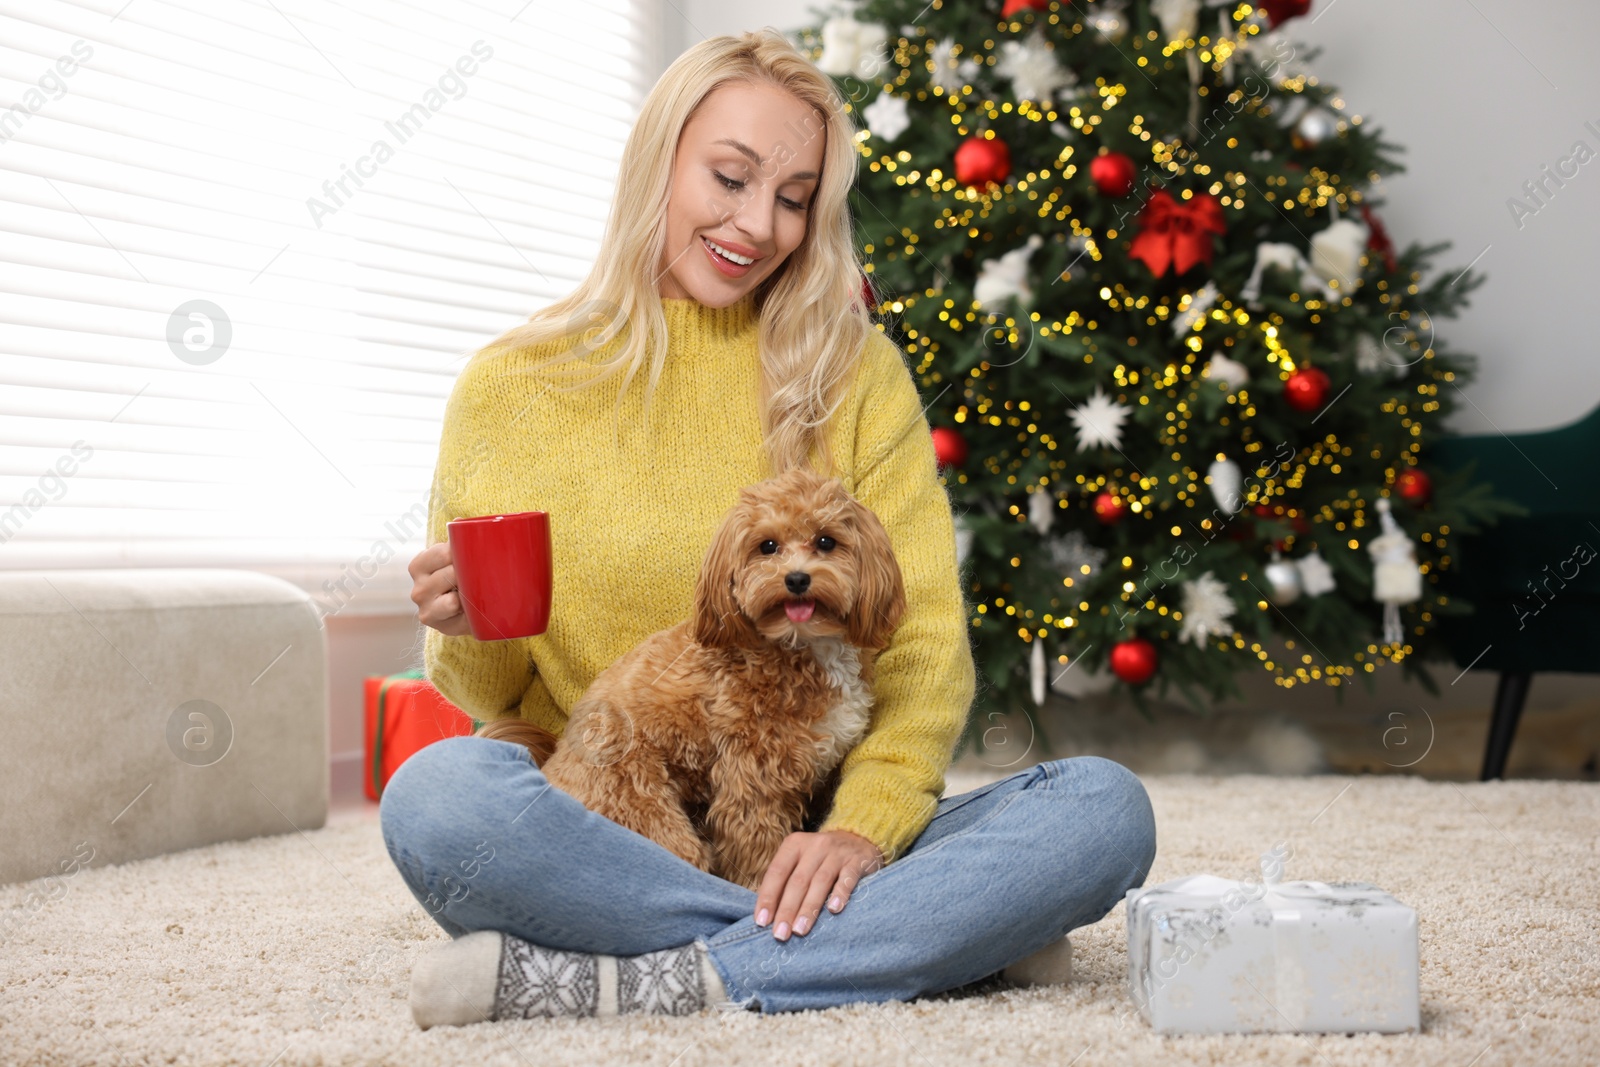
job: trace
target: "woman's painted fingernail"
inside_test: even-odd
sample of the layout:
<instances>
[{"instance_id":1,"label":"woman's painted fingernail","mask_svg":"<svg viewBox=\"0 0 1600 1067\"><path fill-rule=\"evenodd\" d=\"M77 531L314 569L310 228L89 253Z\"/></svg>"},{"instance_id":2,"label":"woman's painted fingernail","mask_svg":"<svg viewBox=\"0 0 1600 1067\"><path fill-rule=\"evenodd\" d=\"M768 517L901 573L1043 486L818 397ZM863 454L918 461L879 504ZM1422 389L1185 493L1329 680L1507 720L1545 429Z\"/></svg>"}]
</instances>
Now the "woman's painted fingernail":
<instances>
[{"instance_id":1,"label":"woman's painted fingernail","mask_svg":"<svg viewBox=\"0 0 1600 1067\"><path fill-rule=\"evenodd\" d=\"M756 918L757 926L764 926L770 921L770 911L766 908L762 908Z\"/></svg>"},{"instance_id":2,"label":"woman's painted fingernail","mask_svg":"<svg viewBox=\"0 0 1600 1067\"><path fill-rule=\"evenodd\" d=\"M834 896L830 900L828 905L831 911L837 913L842 906L842 902L838 896Z\"/></svg>"},{"instance_id":3,"label":"woman's painted fingernail","mask_svg":"<svg viewBox=\"0 0 1600 1067\"><path fill-rule=\"evenodd\" d=\"M790 930L788 922L780 922L774 932L776 939L783 940L789 936Z\"/></svg>"},{"instance_id":4,"label":"woman's painted fingernail","mask_svg":"<svg viewBox=\"0 0 1600 1067\"><path fill-rule=\"evenodd\" d=\"M803 915L796 920L794 929L797 934L803 935L808 927L809 921L807 917Z\"/></svg>"}]
</instances>

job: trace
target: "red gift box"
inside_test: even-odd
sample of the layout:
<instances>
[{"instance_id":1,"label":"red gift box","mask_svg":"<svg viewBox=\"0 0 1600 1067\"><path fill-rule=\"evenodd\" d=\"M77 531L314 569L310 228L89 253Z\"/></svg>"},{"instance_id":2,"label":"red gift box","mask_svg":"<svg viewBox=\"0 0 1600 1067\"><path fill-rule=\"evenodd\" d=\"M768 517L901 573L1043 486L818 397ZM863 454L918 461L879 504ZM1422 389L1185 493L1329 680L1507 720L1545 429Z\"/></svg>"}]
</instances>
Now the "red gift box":
<instances>
[{"instance_id":1,"label":"red gift box","mask_svg":"<svg viewBox=\"0 0 1600 1067\"><path fill-rule=\"evenodd\" d=\"M386 676L365 677L365 758L364 791L369 800L379 801L384 786L403 762L422 747L448 737L471 734L481 723L448 701L427 681L422 671L408 671Z\"/></svg>"}]
</instances>

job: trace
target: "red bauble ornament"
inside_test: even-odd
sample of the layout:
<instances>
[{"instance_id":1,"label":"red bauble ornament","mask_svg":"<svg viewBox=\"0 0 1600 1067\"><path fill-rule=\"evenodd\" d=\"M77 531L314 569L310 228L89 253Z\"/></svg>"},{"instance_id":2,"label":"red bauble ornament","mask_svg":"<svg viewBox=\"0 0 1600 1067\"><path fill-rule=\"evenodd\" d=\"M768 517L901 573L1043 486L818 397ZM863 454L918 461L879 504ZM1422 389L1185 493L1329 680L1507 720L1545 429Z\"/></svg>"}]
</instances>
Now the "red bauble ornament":
<instances>
[{"instance_id":1,"label":"red bauble ornament","mask_svg":"<svg viewBox=\"0 0 1600 1067\"><path fill-rule=\"evenodd\" d=\"M1310 0L1259 0L1258 7L1266 13L1269 23L1269 28L1275 28L1283 22L1306 14L1310 7Z\"/></svg>"},{"instance_id":2,"label":"red bauble ornament","mask_svg":"<svg viewBox=\"0 0 1600 1067\"><path fill-rule=\"evenodd\" d=\"M1383 256L1386 271L1391 274L1395 273L1397 266L1394 245L1382 223L1365 203L1361 209L1363 218L1369 228L1368 250L1377 251Z\"/></svg>"},{"instance_id":3,"label":"red bauble ornament","mask_svg":"<svg viewBox=\"0 0 1600 1067\"><path fill-rule=\"evenodd\" d=\"M1104 525L1113 525L1122 519L1127 509L1122 500L1113 492L1107 490L1099 493L1095 498L1092 506L1097 519Z\"/></svg>"},{"instance_id":4,"label":"red bauble ornament","mask_svg":"<svg viewBox=\"0 0 1600 1067\"><path fill-rule=\"evenodd\" d=\"M1302 367L1291 373L1284 385L1284 397L1289 406L1298 411L1306 413L1320 409L1325 401L1330 383L1328 376L1318 368L1308 366Z\"/></svg>"},{"instance_id":5,"label":"red bauble ornament","mask_svg":"<svg viewBox=\"0 0 1600 1067\"><path fill-rule=\"evenodd\" d=\"M1048 0L1005 0L1002 12L1002 18L1008 19L1024 10L1046 11L1048 7Z\"/></svg>"},{"instance_id":6,"label":"red bauble ornament","mask_svg":"<svg viewBox=\"0 0 1600 1067\"><path fill-rule=\"evenodd\" d=\"M954 168L957 181L966 186L982 186L990 182L1002 184L1012 171L1008 145L998 138L987 138L980 136L968 137L959 147L954 154Z\"/></svg>"},{"instance_id":7,"label":"red bauble ornament","mask_svg":"<svg viewBox=\"0 0 1600 1067\"><path fill-rule=\"evenodd\" d=\"M1131 157L1119 152L1105 152L1092 159L1089 166L1090 175L1101 194L1117 198L1127 196L1134 187L1136 167Z\"/></svg>"},{"instance_id":8,"label":"red bauble ornament","mask_svg":"<svg viewBox=\"0 0 1600 1067\"><path fill-rule=\"evenodd\" d=\"M1128 254L1131 259L1142 259L1157 277L1164 275L1170 264L1178 275L1200 263L1211 264L1214 252L1212 234L1222 235L1225 231L1223 210L1217 198L1208 194L1197 194L1184 201L1178 201L1164 190L1154 192L1138 217L1141 230L1131 243Z\"/></svg>"},{"instance_id":9,"label":"red bauble ornament","mask_svg":"<svg viewBox=\"0 0 1600 1067\"><path fill-rule=\"evenodd\" d=\"M1418 468L1407 468L1397 473L1395 480L1395 489L1401 498L1414 505L1421 506L1431 499L1433 488L1430 476Z\"/></svg>"},{"instance_id":10,"label":"red bauble ornament","mask_svg":"<svg viewBox=\"0 0 1600 1067\"><path fill-rule=\"evenodd\" d=\"M963 437L955 430L945 427L933 427L931 433L938 467L961 466L965 463L968 456L968 447Z\"/></svg>"},{"instance_id":11,"label":"red bauble ornament","mask_svg":"<svg viewBox=\"0 0 1600 1067\"><path fill-rule=\"evenodd\" d=\"M1129 685L1139 685L1149 680L1156 673L1159 657L1155 645L1145 638L1137 637L1115 643L1110 650L1108 658L1110 668L1117 677Z\"/></svg>"}]
</instances>

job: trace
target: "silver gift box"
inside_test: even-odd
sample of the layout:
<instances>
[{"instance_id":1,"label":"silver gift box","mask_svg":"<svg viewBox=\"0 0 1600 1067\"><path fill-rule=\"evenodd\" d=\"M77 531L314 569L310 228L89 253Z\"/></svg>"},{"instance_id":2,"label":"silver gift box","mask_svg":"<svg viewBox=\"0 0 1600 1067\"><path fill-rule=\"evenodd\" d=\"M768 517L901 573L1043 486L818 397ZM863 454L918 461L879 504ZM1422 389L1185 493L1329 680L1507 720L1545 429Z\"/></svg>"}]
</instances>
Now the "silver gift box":
<instances>
[{"instance_id":1,"label":"silver gift box","mask_svg":"<svg viewBox=\"0 0 1600 1067\"><path fill-rule=\"evenodd\" d=\"M1203 874L1126 892L1130 992L1141 1013L1157 1033L1296 1032L1420 1031L1418 925L1417 912L1374 885L1358 882L1239 882Z\"/></svg>"}]
</instances>

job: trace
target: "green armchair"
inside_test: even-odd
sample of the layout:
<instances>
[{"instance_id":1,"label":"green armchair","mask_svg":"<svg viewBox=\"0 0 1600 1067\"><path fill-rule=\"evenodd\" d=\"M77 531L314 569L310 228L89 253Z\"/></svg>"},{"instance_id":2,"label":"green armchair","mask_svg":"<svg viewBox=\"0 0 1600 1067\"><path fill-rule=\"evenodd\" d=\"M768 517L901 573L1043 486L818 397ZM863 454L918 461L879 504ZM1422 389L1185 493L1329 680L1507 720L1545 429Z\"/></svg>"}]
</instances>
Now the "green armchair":
<instances>
[{"instance_id":1,"label":"green armchair","mask_svg":"<svg viewBox=\"0 0 1600 1067\"><path fill-rule=\"evenodd\" d=\"M1456 540L1456 565L1440 575L1442 588L1472 605L1471 614L1441 617L1438 629L1458 668L1501 672L1480 779L1500 778L1535 671L1600 673L1600 407L1575 423L1551 430L1510 436L1495 434L1438 439L1432 444L1430 460L1443 470L1458 471L1472 465L1474 479L1492 483L1494 495L1511 500L1528 512Z\"/></svg>"}]
</instances>

